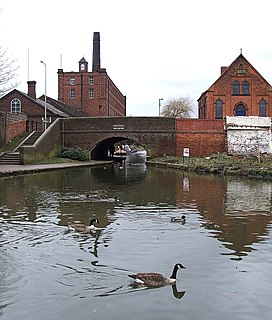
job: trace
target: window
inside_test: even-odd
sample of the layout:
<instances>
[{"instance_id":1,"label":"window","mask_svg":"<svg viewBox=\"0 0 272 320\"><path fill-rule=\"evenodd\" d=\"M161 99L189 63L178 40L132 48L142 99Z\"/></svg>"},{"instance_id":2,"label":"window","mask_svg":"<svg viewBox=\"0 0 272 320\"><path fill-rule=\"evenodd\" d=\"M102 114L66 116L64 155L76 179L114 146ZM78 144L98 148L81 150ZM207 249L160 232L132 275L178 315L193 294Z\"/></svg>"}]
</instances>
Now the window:
<instances>
[{"instance_id":1,"label":"window","mask_svg":"<svg viewBox=\"0 0 272 320\"><path fill-rule=\"evenodd\" d=\"M13 100L12 98L11 105L11 113L21 113L21 102L18 98L14 98Z\"/></svg>"},{"instance_id":2,"label":"window","mask_svg":"<svg viewBox=\"0 0 272 320\"><path fill-rule=\"evenodd\" d=\"M89 91L89 99L93 99L94 97L94 93L92 88L90 88Z\"/></svg>"},{"instance_id":3,"label":"window","mask_svg":"<svg viewBox=\"0 0 272 320\"><path fill-rule=\"evenodd\" d=\"M266 101L263 99L261 99L259 103L259 116L261 117L265 117L266 115Z\"/></svg>"},{"instance_id":4,"label":"window","mask_svg":"<svg viewBox=\"0 0 272 320\"><path fill-rule=\"evenodd\" d=\"M218 99L216 102L216 111L215 118L218 119L222 119L223 117L223 103L221 99Z\"/></svg>"},{"instance_id":5,"label":"window","mask_svg":"<svg viewBox=\"0 0 272 320\"><path fill-rule=\"evenodd\" d=\"M240 85L239 81L235 80L233 83L233 94L235 95L239 95L240 93Z\"/></svg>"},{"instance_id":6,"label":"window","mask_svg":"<svg viewBox=\"0 0 272 320\"><path fill-rule=\"evenodd\" d=\"M235 109L235 116L246 116L246 107L242 104L238 104Z\"/></svg>"},{"instance_id":7,"label":"window","mask_svg":"<svg viewBox=\"0 0 272 320\"><path fill-rule=\"evenodd\" d=\"M247 81L243 81L242 86L242 91L243 95L249 95L249 82Z\"/></svg>"},{"instance_id":8,"label":"window","mask_svg":"<svg viewBox=\"0 0 272 320\"><path fill-rule=\"evenodd\" d=\"M93 76L90 76L89 79L89 85L93 85L94 83L94 81Z\"/></svg>"},{"instance_id":9,"label":"window","mask_svg":"<svg viewBox=\"0 0 272 320\"><path fill-rule=\"evenodd\" d=\"M75 99L76 95L75 93L75 89L70 89L70 99Z\"/></svg>"},{"instance_id":10,"label":"window","mask_svg":"<svg viewBox=\"0 0 272 320\"><path fill-rule=\"evenodd\" d=\"M70 85L75 85L76 83L76 82L75 78L70 78Z\"/></svg>"}]
</instances>

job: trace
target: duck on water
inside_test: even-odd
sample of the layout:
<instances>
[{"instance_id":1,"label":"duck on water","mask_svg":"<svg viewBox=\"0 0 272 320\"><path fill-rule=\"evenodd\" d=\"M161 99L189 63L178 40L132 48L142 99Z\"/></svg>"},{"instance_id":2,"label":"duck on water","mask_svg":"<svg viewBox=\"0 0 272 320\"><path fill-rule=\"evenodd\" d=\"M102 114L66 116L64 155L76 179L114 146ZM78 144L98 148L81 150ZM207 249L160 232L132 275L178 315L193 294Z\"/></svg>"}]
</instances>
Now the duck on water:
<instances>
[{"instance_id":1,"label":"duck on water","mask_svg":"<svg viewBox=\"0 0 272 320\"><path fill-rule=\"evenodd\" d=\"M186 217L187 216L183 215L180 217L173 217L171 218L171 222L181 222L183 225L186 221Z\"/></svg>"}]
</instances>

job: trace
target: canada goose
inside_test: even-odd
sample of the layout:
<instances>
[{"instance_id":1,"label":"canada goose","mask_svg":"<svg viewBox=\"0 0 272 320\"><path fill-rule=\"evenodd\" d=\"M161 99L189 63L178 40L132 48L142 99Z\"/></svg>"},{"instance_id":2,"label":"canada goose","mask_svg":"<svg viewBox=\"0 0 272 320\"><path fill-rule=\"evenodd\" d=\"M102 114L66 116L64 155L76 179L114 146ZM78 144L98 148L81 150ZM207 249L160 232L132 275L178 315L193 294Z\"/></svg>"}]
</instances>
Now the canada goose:
<instances>
[{"instance_id":1,"label":"canada goose","mask_svg":"<svg viewBox=\"0 0 272 320\"><path fill-rule=\"evenodd\" d=\"M99 224L99 221L96 219L92 219L90 222L89 226L84 224L74 224L68 225L68 230L71 231L88 232L92 230L96 230L95 229L94 223Z\"/></svg>"},{"instance_id":2,"label":"canada goose","mask_svg":"<svg viewBox=\"0 0 272 320\"><path fill-rule=\"evenodd\" d=\"M175 283L178 269L185 268L182 264L178 263L173 267L173 270L171 276L169 277L163 275L158 273L140 273L129 275L128 276L134 279L136 283L141 284L142 284L153 287L157 287L162 286L168 284Z\"/></svg>"},{"instance_id":3,"label":"canada goose","mask_svg":"<svg viewBox=\"0 0 272 320\"><path fill-rule=\"evenodd\" d=\"M184 224L186 222L186 218L185 215L180 216L182 217L173 217L171 218L171 222L180 222Z\"/></svg>"}]
</instances>

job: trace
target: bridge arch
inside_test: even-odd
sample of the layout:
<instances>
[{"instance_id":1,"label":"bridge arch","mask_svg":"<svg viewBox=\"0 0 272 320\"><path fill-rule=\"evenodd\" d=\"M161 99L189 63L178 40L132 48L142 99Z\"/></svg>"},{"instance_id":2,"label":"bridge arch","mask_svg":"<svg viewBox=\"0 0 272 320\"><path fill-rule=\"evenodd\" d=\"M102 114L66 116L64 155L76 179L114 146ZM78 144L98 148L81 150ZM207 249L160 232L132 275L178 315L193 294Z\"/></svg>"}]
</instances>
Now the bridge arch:
<instances>
[{"instance_id":1,"label":"bridge arch","mask_svg":"<svg viewBox=\"0 0 272 320\"><path fill-rule=\"evenodd\" d=\"M108 158L108 152L111 146L124 141L130 141L145 148L145 146L143 145L138 141L133 138L125 136L112 136L99 141L95 145L91 147L90 154L90 158L93 160L104 160Z\"/></svg>"},{"instance_id":2,"label":"bridge arch","mask_svg":"<svg viewBox=\"0 0 272 320\"><path fill-rule=\"evenodd\" d=\"M110 145L124 139L132 140L142 146L145 146L149 156L156 156L164 154L169 154L174 155L176 147L175 139L176 133L175 118L151 117L96 117L72 118L66 118L61 120L61 143L62 147L75 148L79 147L90 151L91 159L96 160L106 159L108 155L108 149Z\"/></svg>"}]
</instances>

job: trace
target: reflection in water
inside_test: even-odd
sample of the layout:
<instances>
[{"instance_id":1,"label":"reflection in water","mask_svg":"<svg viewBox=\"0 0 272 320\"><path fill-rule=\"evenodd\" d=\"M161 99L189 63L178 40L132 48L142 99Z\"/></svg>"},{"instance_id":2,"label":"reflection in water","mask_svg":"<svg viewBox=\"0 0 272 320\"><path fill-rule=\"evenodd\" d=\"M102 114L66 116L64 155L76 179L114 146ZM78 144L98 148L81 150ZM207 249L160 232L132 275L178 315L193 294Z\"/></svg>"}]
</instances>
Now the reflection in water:
<instances>
[{"instance_id":1,"label":"reflection in water","mask_svg":"<svg viewBox=\"0 0 272 320\"><path fill-rule=\"evenodd\" d=\"M267 285L271 278L271 182L267 181L190 174L169 169L147 168L145 163L137 164L125 162L104 167L81 168L0 179L0 319L61 319L64 309L66 320L78 318L106 319L111 318L172 319L216 319L229 320L258 319L260 306L271 316L270 302L271 290ZM184 261L187 271L182 277L182 291L178 291L176 284L152 290L145 287L131 287L127 278L128 273L147 267L153 270L157 265L165 274L174 261ZM90 233L66 232L69 223L88 223L93 217L99 220L101 228ZM171 223L171 217L186 216L186 223ZM177 299L169 299L169 291L173 296ZM174 303L183 297L182 303ZM254 297L254 304L250 303Z\"/></svg>"},{"instance_id":2,"label":"reflection in water","mask_svg":"<svg viewBox=\"0 0 272 320\"><path fill-rule=\"evenodd\" d=\"M150 287L141 285L134 282L127 287L129 287L128 290L122 286L112 289L100 294L96 295L96 297L105 297L113 295L121 295L133 293L137 291L150 290L156 289L160 289L162 287ZM169 287L171 286L173 295L176 299L180 299L185 295L185 291L179 291L178 292L176 283L169 285L166 286Z\"/></svg>"}]
</instances>

